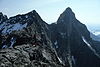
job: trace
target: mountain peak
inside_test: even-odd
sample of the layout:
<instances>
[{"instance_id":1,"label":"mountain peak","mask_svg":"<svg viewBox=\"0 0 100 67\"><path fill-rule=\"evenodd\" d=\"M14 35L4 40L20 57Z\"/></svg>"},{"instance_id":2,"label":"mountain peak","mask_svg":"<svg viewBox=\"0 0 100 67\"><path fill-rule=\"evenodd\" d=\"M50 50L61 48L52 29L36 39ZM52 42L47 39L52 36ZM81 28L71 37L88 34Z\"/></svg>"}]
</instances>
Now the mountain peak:
<instances>
[{"instance_id":1,"label":"mountain peak","mask_svg":"<svg viewBox=\"0 0 100 67\"><path fill-rule=\"evenodd\" d=\"M71 8L69 7L65 9L65 10L60 16L58 20L58 24L60 22L67 22L67 23L70 22L75 19L75 15ZM67 20L65 20L65 19L66 19ZM64 21L63 21L63 20L64 20Z\"/></svg>"},{"instance_id":2,"label":"mountain peak","mask_svg":"<svg viewBox=\"0 0 100 67\"><path fill-rule=\"evenodd\" d=\"M73 14L74 16L74 13L70 7L68 7L68 9L67 7L63 13L66 15L72 15Z\"/></svg>"},{"instance_id":3,"label":"mountain peak","mask_svg":"<svg viewBox=\"0 0 100 67\"><path fill-rule=\"evenodd\" d=\"M72 12L72 10L70 7L66 8L65 12L66 11Z\"/></svg>"},{"instance_id":4,"label":"mountain peak","mask_svg":"<svg viewBox=\"0 0 100 67\"><path fill-rule=\"evenodd\" d=\"M2 11L1 13L0 11L0 16L3 15Z\"/></svg>"},{"instance_id":5,"label":"mountain peak","mask_svg":"<svg viewBox=\"0 0 100 67\"><path fill-rule=\"evenodd\" d=\"M7 20L9 18L1 12L0 13L0 23L1 23Z\"/></svg>"},{"instance_id":6,"label":"mountain peak","mask_svg":"<svg viewBox=\"0 0 100 67\"><path fill-rule=\"evenodd\" d=\"M38 14L36 10L32 10L32 11L24 15L29 15L33 17L40 18L41 19L40 15Z\"/></svg>"},{"instance_id":7,"label":"mountain peak","mask_svg":"<svg viewBox=\"0 0 100 67\"><path fill-rule=\"evenodd\" d=\"M30 12L28 13L33 13L33 14L38 12L35 11L37 10L33 10Z\"/></svg>"}]
</instances>

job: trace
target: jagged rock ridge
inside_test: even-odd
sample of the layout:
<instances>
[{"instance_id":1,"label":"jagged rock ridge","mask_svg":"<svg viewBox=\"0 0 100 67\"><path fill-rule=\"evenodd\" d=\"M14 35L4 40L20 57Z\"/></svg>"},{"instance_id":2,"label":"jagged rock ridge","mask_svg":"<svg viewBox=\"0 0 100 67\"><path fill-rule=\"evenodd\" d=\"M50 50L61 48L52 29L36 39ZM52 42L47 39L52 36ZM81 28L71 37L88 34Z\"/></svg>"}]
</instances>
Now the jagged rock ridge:
<instances>
[{"instance_id":1,"label":"jagged rock ridge","mask_svg":"<svg viewBox=\"0 0 100 67\"><path fill-rule=\"evenodd\" d=\"M0 40L0 66L3 67L7 67L5 66L10 67L38 67L36 66L41 67L64 67L64 66L61 62L60 64L59 58L56 53L56 51L52 48L52 44L48 37L46 32L48 29L47 25L41 18L35 10L33 11L23 15L18 15L5 20L5 21L0 24L1 29L0 27L1 32L0 37L1 37ZM2 17L1 19L3 20Z\"/></svg>"},{"instance_id":2,"label":"jagged rock ridge","mask_svg":"<svg viewBox=\"0 0 100 67\"><path fill-rule=\"evenodd\" d=\"M38 67L36 66L45 67L100 67L100 45L99 47L100 42L95 41L90 37L90 33L84 24L80 23L81 22L77 20L74 13L69 6L60 16L57 21L57 23L48 24L44 22L35 10L32 11L26 14L20 15L15 16L8 19L7 16L6 16L1 13L0 14L0 38L0 56L1 62L0 60L0 65L4 67L6 66L11 67Z\"/></svg>"}]
</instances>

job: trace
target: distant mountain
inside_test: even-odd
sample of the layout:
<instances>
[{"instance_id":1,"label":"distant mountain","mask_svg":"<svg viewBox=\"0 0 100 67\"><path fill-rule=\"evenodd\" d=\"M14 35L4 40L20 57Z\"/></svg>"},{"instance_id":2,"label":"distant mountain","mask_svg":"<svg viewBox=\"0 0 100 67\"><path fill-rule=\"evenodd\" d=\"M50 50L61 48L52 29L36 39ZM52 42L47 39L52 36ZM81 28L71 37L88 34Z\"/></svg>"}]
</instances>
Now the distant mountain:
<instances>
[{"instance_id":1,"label":"distant mountain","mask_svg":"<svg viewBox=\"0 0 100 67\"><path fill-rule=\"evenodd\" d=\"M96 35L99 37L100 39L100 35Z\"/></svg>"},{"instance_id":2,"label":"distant mountain","mask_svg":"<svg viewBox=\"0 0 100 67\"><path fill-rule=\"evenodd\" d=\"M96 41L100 41L100 36L98 35L96 35L92 33L90 33L91 38Z\"/></svg>"},{"instance_id":3,"label":"distant mountain","mask_svg":"<svg viewBox=\"0 0 100 67\"><path fill-rule=\"evenodd\" d=\"M69 7L61 14L56 23L48 24L42 20L38 13L34 10L26 14L20 15L15 16L8 19L7 16L0 13L0 53L0 66L3 67L43 67L100 67L100 42L93 39L92 39L90 34L92 34L88 31L87 27L78 20L76 18L74 13L70 7Z\"/></svg>"}]
</instances>

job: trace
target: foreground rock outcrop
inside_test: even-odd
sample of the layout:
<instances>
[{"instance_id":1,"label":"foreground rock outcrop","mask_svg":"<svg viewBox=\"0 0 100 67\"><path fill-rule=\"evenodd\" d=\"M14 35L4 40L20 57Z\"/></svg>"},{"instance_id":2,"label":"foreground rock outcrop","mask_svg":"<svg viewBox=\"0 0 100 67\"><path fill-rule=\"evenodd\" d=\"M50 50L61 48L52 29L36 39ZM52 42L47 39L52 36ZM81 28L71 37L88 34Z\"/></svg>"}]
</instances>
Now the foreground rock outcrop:
<instances>
[{"instance_id":1,"label":"foreground rock outcrop","mask_svg":"<svg viewBox=\"0 0 100 67\"><path fill-rule=\"evenodd\" d=\"M31 11L33 12L30 12L24 15L18 15L14 17L12 17L4 21L0 24L1 33L0 38L1 36L0 45L0 67L64 67L64 64L60 62L60 60L56 53L55 49L53 47L52 49L52 44L50 40L47 35L48 35L47 30L48 32L48 28L47 25L40 17L36 11ZM1 19L3 20L2 17ZM2 15L3 17L3 14Z\"/></svg>"},{"instance_id":2,"label":"foreground rock outcrop","mask_svg":"<svg viewBox=\"0 0 100 67\"><path fill-rule=\"evenodd\" d=\"M31 44L23 44L25 45L17 46L13 49L11 48L4 49L0 51L0 67L63 67L63 65L59 63L59 62L56 56L54 56L54 52L53 54L49 49L48 51L44 48L40 47L42 46L36 45L32 46Z\"/></svg>"}]
</instances>

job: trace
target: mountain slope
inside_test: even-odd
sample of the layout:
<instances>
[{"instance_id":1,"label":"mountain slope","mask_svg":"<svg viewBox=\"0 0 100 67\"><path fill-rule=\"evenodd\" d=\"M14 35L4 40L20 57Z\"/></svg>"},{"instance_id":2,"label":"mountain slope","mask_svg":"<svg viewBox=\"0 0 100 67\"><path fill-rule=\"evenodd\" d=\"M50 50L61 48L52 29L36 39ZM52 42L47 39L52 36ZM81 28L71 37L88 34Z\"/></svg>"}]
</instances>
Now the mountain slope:
<instances>
[{"instance_id":1,"label":"mountain slope","mask_svg":"<svg viewBox=\"0 0 100 67\"><path fill-rule=\"evenodd\" d=\"M57 23L48 24L41 19L41 18L35 10L32 11L26 14L20 15L15 16L8 19L7 16L0 13L0 61L1 59L0 64L3 67L43 67L100 67L100 42L92 40L91 36L90 38L90 33L87 28L84 24L80 23L80 21L76 19L74 12L68 7L60 16L57 21Z\"/></svg>"},{"instance_id":2,"label":"mountain slope","mask_svg":"<svg viewBox=\"0 0 100 67\"><path fill-rule=\"evenodd\" d=\"M0 41L0 67L7 67L5 66L10 67L38 67L36 66L41 67L63 67L65 66L61 63L60 62L59 58L56 53L56 51L52 48L52 44L47 35L49 35L45 32L48 31L48 27L46 26L49 25L45 23L38 14L35 10L32 11L26 14L22 15L18 15L5 20L6 21L3 21L0 25L1 28L0 29L1 30L0 39L1 43Z\"/></svg>"},{"instance_id":3,"label":"mountain slope","mask_svg":"<svg viewBox=\"0 0 100 67\"><path fill-rule=\"evenodd\" d=\"M67 8L60 16L57 22L57 24L51 24L50 28L52 32L51 33L51 37L52 35L51 39L58 54L64 63L67 65L66 62L68 62L67 60L71 60L72 61L69 61L70 65L70 66L77 67L99 67L100 65L100 56L97 51L99 48L100 50L100 48L95 47L98 46L100 47L100 45L99 45L100 43L97 44L95 43L97 43L96 40L94 44L94 42L91 38L90 36L90 32L89 32L84 24L80 23L80 21L79 21L75 18L75 14L72 12L71 8Z\"/></svg>"}]
</instances>

